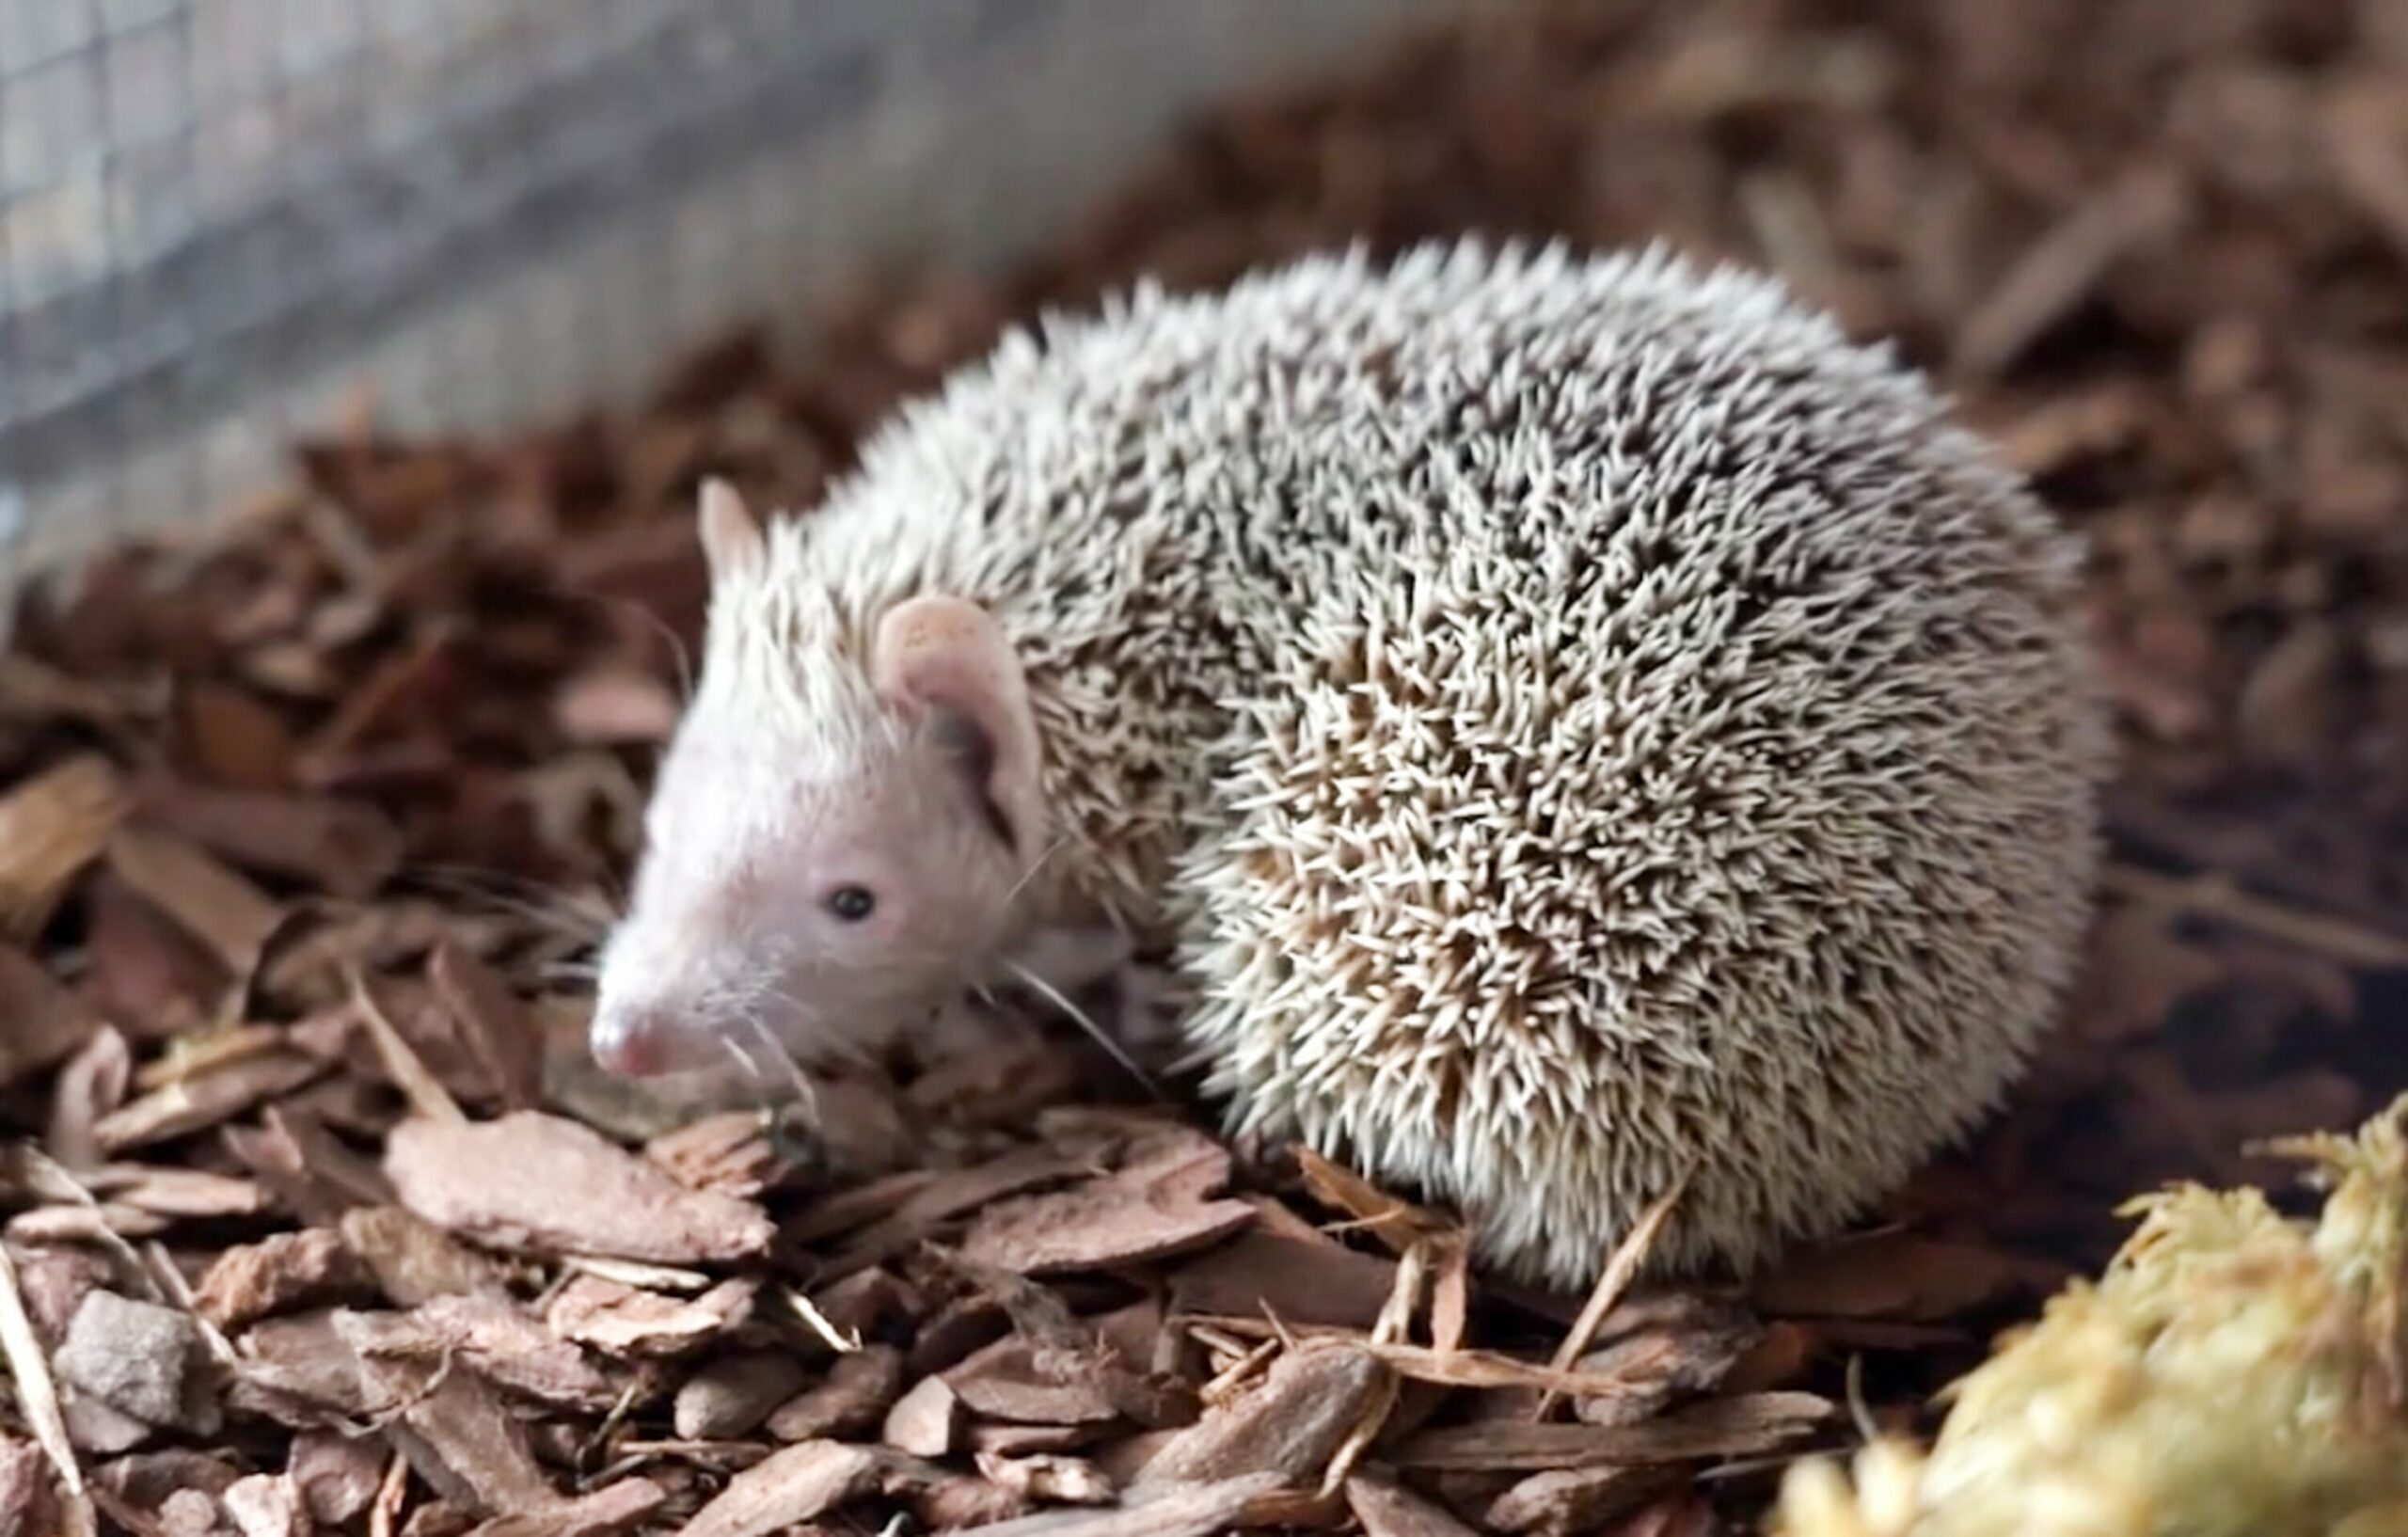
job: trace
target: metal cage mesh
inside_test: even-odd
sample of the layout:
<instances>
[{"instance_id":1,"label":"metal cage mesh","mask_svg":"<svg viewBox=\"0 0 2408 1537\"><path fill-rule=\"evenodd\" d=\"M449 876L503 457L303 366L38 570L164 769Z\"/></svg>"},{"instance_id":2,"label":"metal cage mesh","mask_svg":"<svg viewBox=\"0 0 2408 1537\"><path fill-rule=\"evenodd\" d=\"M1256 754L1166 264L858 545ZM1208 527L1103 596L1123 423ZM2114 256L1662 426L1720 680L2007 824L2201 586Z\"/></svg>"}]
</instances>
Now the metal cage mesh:
<instances>
[{"instance_id":1,"label":"metal cage mesh","mask_svg":"<svg viewBox=\"0 0 2408 1537\"><path fill-rule=\"evenodd\" d=\"M290 435L356 382L373 381L381 418L404 426L491 425L628 388L678 345L745 314L778 320L818 276L904 245L982 261L1062 215L1193 99L1348 45L1435 5L1426 0L0 0L0 588L135 530L187 520L254 483Z\"/></svg>"}]
</instances>

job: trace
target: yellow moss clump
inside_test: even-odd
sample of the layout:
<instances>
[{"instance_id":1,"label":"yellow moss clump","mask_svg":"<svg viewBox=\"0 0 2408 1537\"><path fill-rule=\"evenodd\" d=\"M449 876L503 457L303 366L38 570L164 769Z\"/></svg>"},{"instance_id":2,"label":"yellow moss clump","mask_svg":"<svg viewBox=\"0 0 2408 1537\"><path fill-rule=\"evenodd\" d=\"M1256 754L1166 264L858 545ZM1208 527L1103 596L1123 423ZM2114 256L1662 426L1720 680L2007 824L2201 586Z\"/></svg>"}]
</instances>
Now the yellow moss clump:
<instances>
[{"instance_id":1,"label":"yellow moss clump","mask_svg":"<svg viewBox=\"0 0 2408 1537\"><path fill-rule=\"evenodd\" d=\"M2257 1189L2218 1192L2187 1185L2129 1203L2144 1220L2097 1283L2076 1282L1945 1395L1950 1410L1928 1454L1898 1441L1880 1441L1858 1454L1851 1478L1829 1459L1798 1464L1784 1480L1772 1530L1789 1537L2408 1537L2408 1407L2402 1398L2402 1297L2408 1260L2408 1095L2350 1136L2325 1134L2284 1140L2267 1150L2308 1161L2328 1196L2316 1223L2284 1219Z\"/></svg>"}]
</instances>

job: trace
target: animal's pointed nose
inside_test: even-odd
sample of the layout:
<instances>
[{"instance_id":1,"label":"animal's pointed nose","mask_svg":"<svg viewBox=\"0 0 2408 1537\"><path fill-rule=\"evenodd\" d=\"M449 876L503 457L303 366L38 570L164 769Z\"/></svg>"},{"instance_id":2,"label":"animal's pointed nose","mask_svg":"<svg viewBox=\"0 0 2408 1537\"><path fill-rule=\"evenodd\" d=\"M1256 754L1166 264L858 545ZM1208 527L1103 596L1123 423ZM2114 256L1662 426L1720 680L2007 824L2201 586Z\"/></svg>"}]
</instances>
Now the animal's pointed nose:
<instances>
[{"instance_id":1,"label":"animal's pointed nose","mask_svg":"<svg viewBox=\"0 0 2408 1537\"><path fill-rule=\"evenodd\" d=\"M596 1064L611 1075L627 1078L642 1078L665 1073L676 1066L675 1022L667 1012L658 1009L613 1007L597 1012L589 1034L589 1049Z\"/></svg>"}]
</instances>

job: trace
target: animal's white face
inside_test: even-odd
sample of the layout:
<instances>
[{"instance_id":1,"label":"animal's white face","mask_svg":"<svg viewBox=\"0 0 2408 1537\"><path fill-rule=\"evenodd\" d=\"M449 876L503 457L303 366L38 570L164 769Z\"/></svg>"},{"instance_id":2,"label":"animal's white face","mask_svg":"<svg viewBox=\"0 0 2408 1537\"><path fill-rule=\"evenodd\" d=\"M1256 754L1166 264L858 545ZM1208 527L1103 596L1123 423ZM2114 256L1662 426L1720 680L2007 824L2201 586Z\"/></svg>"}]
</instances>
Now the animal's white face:
<instances>
[{"instance_id":1,"label":"animal's white face","mask_svg":"<svg viewBox=\"0 0 2408 1537\"><path fill-rule=\"evenodd\" d=\"M755 687L707 676L661 762L627 911L604 946L590 1048L604 1069L627 1077L729 1068L786 1054L805 1062L877 1044L985 975L1016 931L1014 906L1038 832L1023 777L1032 759L1023 699L1005 689L1001 702L966 688L963 648L988 648L969 660L991 665L996 637L971 608L941 599L904 605L881 633L880 653L851 687L815 689L816 714L764 710ZM748 518L712 551L716 581L757 553ZM829 658L796 661L826 669Z\"/></svg>"}]
</instances>

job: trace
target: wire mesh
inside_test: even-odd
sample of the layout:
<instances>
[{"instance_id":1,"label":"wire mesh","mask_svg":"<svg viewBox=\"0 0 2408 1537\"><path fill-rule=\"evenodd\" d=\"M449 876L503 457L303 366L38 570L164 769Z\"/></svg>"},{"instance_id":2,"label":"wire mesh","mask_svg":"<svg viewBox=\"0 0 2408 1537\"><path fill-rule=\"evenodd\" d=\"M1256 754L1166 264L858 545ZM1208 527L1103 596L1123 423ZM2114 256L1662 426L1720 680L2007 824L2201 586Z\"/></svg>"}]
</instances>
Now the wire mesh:
<instances>
[{"instance_id":1,"label":"wire mesh","mask_svg":"<svg viewBox=\"0 0 2408 1537\"><path fill-rule=\"evenodd\" d=\"M1110 175L1181 103L1352 43L1433 0L0 0L0 585L138 528L185 519L237 494L293 431L355 380L373 379L380 406L406 424L502 421L627 386L708 327L793 305L815 274L899 243L990 256Z\"/></svg>"}]
</instances>

